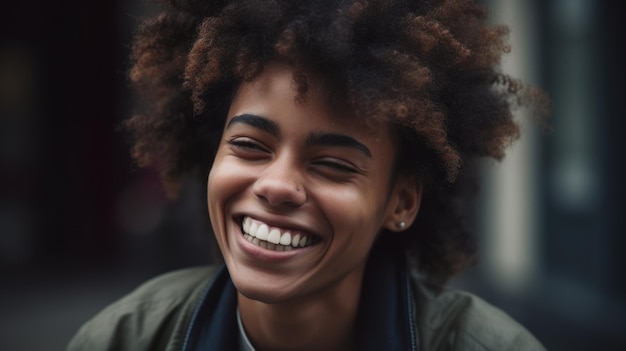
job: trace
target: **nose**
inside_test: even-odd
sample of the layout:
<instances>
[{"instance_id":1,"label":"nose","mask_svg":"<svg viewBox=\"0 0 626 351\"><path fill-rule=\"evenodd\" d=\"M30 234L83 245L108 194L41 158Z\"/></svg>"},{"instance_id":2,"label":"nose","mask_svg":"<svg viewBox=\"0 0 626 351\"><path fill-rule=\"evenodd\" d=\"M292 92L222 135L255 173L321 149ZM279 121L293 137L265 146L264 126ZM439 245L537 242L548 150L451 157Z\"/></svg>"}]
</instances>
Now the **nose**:
<instances>
[{"instance_id":1,"label":"nose","mask_svg":"<svg viewBox=\"0 0 626 351\"><path fill-rule=\"evenodd\" d=\"M253 187L253 191L256 196L268 205L274 207L286 206L291 207L297 207L303 204L306 200L306 193L296 166L294 163L284 159L275 159L260 173Z\"/></svg>"}]
</instances>

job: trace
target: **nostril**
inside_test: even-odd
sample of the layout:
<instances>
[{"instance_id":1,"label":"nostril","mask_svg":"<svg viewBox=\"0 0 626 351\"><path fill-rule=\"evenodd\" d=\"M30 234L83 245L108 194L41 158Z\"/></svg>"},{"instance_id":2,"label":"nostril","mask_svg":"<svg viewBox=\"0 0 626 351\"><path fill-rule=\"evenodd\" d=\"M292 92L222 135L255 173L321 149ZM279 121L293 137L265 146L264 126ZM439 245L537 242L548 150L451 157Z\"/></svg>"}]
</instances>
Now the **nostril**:
<instances>
[{"instance_id":1,"label":"nostril","mask_svg":"<svg viewBox=\"0 0 626 351\"><path fill-rule=\"evenodd\" d=\"M283 205L298 206L306 201L306 195L302 186L291 179L272 179L264 178L257 181L253 189L255 195L260 199L270 205L275 206Z\"/></svg>"},{"instance_id":2,"label":"nostril","mask_svg":"<svg viewBox=\"0 0 626 351\"><path fill-rule=\"evenodd\" d=\"M296 199L291 199L284 197L271 196L269 197L263 195L257 194L256 193L257 198L258 198L263 202L269 205L274 206L282 206L297 207L301 205L301 201L299 201Z\"/></svg>"}]
</instances>

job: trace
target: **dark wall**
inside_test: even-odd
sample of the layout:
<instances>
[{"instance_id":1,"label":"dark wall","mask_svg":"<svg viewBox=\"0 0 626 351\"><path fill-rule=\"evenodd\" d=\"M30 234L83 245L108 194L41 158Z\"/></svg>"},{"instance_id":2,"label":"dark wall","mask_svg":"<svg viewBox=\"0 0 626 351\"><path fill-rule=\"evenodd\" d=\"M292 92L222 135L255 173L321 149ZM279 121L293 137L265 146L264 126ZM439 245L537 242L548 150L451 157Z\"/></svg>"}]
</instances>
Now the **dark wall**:
<instances>
[{"instance_id":1,"label":"dark wall","mask_svg":"<svg viewBox=\"0 0 626 351\"><path fill-rule=\"evenodd\" d=\"M13 269L92 262L104 259L119 249L119 234L114 225L114 201L128 173L126 152L114 128L124 111L125 101L119 91L124 88L126 50L118 35L120 15L115 2L84 2L80 1L50 2L14 2L3 15L2 32L9 35L2 41L3 67L6 74L18 71L24 74L9 85L24 85L20 93L3 104L4 133L9 137L21 137L23 141L3 146L5 157L1 162L3 203L21 214L15 221L28 240L15 248L18 267L5 262Z\"/></svg>"},{"instance_id":2,"label":"dark wall","mask_svg":"<svg viewBox=\"0 0 626 351\"><path fill-rule=\"evenodd\" d=\"M8 239L0 244L0 249L9 254L0 256L0 269L10 274L23 270L67 270L106 266L134 257L133 252L154 256L154 263L165 269L196 261L187 253L178 253L175 249L183 247L188 234L168 234L168 228L184 214L175 214L180 202L167 202L160 187L158 176L153 169L136 169L129 157L129 142L120 127L121 121L130 116L132 98L127 79L129 44L133 28L138 18L152 9L141 2L41 1L37 3L13 3L5 15L9 22L2 21L2 32L8 35L2 39L1 52L5 86L2 108L2 157L0 161L2 219ZM161 251L167 251L166 258L156 259Z\"/></svg>"}]
</instances>

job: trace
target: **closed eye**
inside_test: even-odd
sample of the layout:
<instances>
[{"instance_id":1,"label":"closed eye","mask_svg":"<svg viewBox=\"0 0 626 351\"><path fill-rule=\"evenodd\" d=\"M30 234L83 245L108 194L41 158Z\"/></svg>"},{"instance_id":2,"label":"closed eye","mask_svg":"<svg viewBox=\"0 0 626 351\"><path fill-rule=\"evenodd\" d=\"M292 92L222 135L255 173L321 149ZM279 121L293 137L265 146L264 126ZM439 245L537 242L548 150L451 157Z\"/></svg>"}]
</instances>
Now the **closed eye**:
<instances>
[{"instance_id":1,"label":"closed eye","mask_svg":"<svg viewBox=\"0 0 626 351\"><path fill-rule=\"evenodd\" d=\"M328 168L334 171L345 173L360 173L360 170L346 162L330 160L328 159L315 160L314 164Z\"/></svg>"},{"instance_id":2,"label":"closed eye","mask_svg":"<svg viewBox=\"0 0 626 351\"><path fill-rule=\"evenodd\" d=\"M267 149L261 144L249 138L241 137L235 137L227 140L228 144L234 148L240 151L251 152L267 152Z\"/></svg>"}]
</instances>

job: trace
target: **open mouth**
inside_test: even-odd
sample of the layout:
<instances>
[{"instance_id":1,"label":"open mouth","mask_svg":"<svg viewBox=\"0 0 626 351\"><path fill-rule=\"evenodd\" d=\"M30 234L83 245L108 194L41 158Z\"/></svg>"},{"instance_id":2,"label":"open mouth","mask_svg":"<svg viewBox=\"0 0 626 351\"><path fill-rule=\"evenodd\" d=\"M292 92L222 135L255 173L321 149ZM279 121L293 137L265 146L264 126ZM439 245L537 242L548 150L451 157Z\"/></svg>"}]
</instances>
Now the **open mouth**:
<instances>
[{"instance_id":1,"label":"open mouth","mask_svg":"<svg viewBox=\"0 0 626 351\"><path fill-rule=\"evenodd\" d=\"M320 240L311 235L303 233L299 231L274 227L250 217L244 216L242 222L242 231L245 239L255 245L266 249L278 251L287 251L312 246Z\"/></svg>"}]
</instances>

